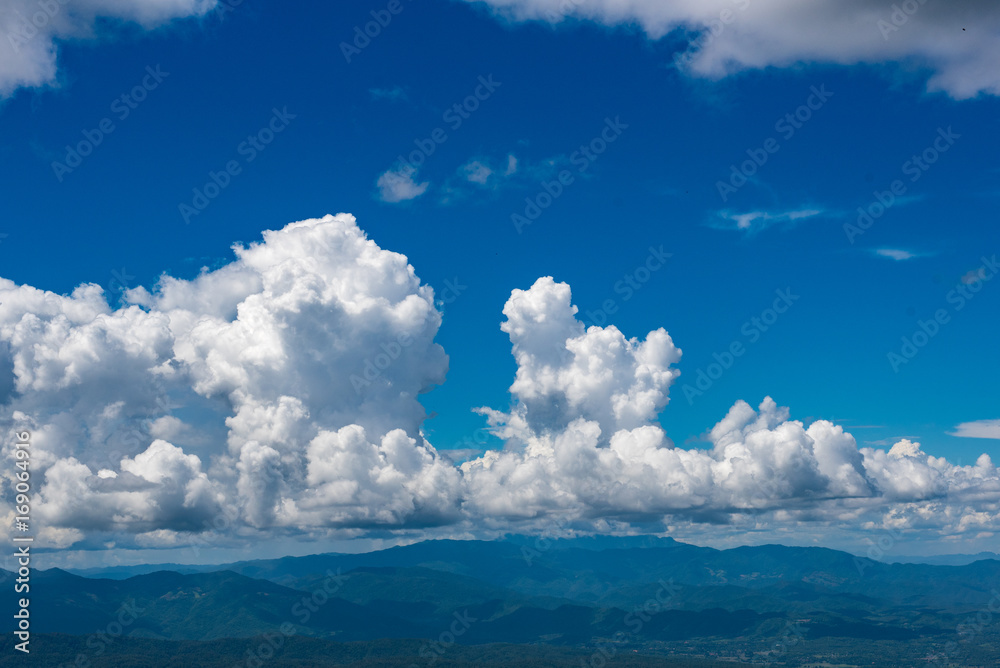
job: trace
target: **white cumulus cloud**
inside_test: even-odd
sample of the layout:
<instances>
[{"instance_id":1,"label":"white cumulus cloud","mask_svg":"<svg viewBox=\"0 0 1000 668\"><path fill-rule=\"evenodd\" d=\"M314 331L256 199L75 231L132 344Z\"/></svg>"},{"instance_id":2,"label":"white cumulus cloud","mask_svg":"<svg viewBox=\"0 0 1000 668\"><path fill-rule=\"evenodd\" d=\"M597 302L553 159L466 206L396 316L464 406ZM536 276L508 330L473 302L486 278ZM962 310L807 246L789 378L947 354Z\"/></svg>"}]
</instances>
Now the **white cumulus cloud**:
<instances>
[{"instance_id":1,"label":"white cumulus cloud","mask_svg":"<svg viewBox=\"0 0 1000 668\"><path fill-rule=\"evenodd\" d=\"M443 381L448 358L433 340L441 321L430 287L422 285L404 256L381 249L366 237L348 214L297 223L264 234L264 242L236 248L236 261L187 281L164 276L152 293L140 287L127 293L124 307L111 311L98 285L83 285L67 297L0 280L0 369L12 376L0 422L32 431L34 465L41 484L37 509L48 526L132 533L204 530L223 511L256 528L307 524L437 522L447 513L436 498L456 483L457 472L421 443L420 427L425 415L416 395ZM352 496L332 497L320 513L313 494L298 508L312 470L323 466L322 452L312 447L327 434L351 426L376 439L337 456L348 471L366 471L370 481L355 480ZM406 448L424 453L408 458ZM183 448L165 438L187 441ZM375 513L384 504L395 511Z\"/></svg>"},{"instance_id":2,"label":"white cumulus cloud","mask_svg":"<svg viewBox=\"0 0 1000 668\"><path fill-rule=\"evenodd\" d=\"M676 447L657 420L680 373L682 352L663 328L631 338L612 325L587 328L578 318L569 286L547 276L512 292L502 312L517 368L508 408L479 408L504 448L444 457L423 436L424 410L416 397L444 380L449 358L434 340L442 321L430 287L422 283L404 256L378 247L347 213L293 223L248 246L236 246L233 262L186 281L164 275L153 289L130 289L121 308L110 309L100 287L87 284L64 296L0 279L0 407L0 428L30 431L40 541L49 546L160 548L219 541L262 540L278 535L312 539L326 535L527 530L557 522L580 531L670 531L679 537L755 533L776 535L790 528L823 536L889 527L925 539L982 539L1000 532L1000 475L987 454L969 467L926 454L914 440L900 440L887 450L859 446L851 435L827 420L804 424L768 397L755 408L740 400L706 435L708 447ZM996 421L958 425L956 435L994 434ZM10 470L0 478L4 499L9 499L14 480Z\"/></svg>"},{"instance_id":3,"label":"white cumulus cloud","mask_svg":"<svg viewBox=\"0 0 1000 668\"><path fill-rule=\"evenodd\" d=\"M485 186L489 178L493 173L492 169L478 160L472 160L464 165L460 168L467 180Z\"/></svg>"},{"instance_id":4,"label":"white cumulus cloud","mask_svg":"<svg viewBox=\"0 0 1000 668\"><path fill-rule=\"evenodd\" d=\"M35 87L54 84L59 76L57 66L59 43L70 40L97 38L96 23L103 18L137 24L145 29L152 29L175 19L202 15L216 7L216 0L5 0L0 5L0 95L7 96L19 87Z\"/></svg>"},{"instance_id":5,"label":"white cumulus cloud","mask_svg":"<svg viewBox=\"0 0 1000 668\"><path fill-rule=\"evenodd\" d=\"M428 181L417 183L416 178L417 169L407 164L396 168L388 170L379 176L376 184L379 190L379 197L383 202L394 203L415 199L424 193L430 185Z\"/></svg>"},{"instance_id":6,"label":"white cumulus cloud","mask_svg":"<svg viewBox=\"0 0 1000 668\"><path fill-rule=\"evenodd\" d=\"M943 91L960 100L981 94L1000 94L1000 71L994 66L1000 59L1000 5L990 0L908 0L896 3L879 0L695 0L632 0L465 0L487 5L506 18L520 21L537 20L558 23L568 18L591 20L609 26L638 25L654 40L675 32L691 44L679 54L680 68L696 76L719 78L744 70L794 66L800 63L829 63L842 65L896 63L902 70L923 69L929 74L928 87L931 91Z\"/></svg>"}]
</instances>

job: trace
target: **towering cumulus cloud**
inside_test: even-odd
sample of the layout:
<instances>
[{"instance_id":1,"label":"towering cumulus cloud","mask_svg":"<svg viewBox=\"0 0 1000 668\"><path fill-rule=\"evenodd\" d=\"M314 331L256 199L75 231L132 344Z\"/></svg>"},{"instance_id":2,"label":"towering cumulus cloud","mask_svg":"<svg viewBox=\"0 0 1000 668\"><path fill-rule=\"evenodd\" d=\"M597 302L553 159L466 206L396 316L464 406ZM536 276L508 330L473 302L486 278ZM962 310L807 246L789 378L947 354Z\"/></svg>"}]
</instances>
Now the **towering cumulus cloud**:
<instances>
[{"instance_id":1,"label":"towering cumulus cloud","mask_svg":"<svg viewBox=\"0 0 1000 668\"><path fill-rule=\"evenodd\" d=\"M6 346L5 372L14 375L3 412L4 422L30 426L34 430L35 462L44 478L36 509L42 527L61 529L65 540L79 538L87 529L133 533L200 531L219 525L218 516L237 518L224 526L281 527L393 525L439 523L454 516L459 474L424 443L418 430L425 415L416 395L444 380L448 356L433 341L441 321L430 288L421 284L404 256L381 249L361 232L349 214L292 224L249 247L237 247L235 262L189 281L163 276L154 294L140 288L127 294L127 306L111 312L98 286L82 286L67 298L5 281L0 284L0 338Z\"/></svg>"},{"instance_id":2,"label":"towering cumulus cloud","mask_svg":"<svg viewBox=\"0 0 1000 668\"><path fill-rule=\"evenodd\" d=\"M690 40L676 61L685 71L715 79L741 70L773 66L784 67L803 62L844 64L897 62L906 68L924 68L930 73L929 89L944 91L956 98L971 98L979 93L1000 94L1000 71L994 66L1000 59L1000 4L989 0L908 0L897 2L876 0L630 0L464 0L487 5L500 14L515 20L539 20L557 23L569 18L592 20L607 25L637 24L654 40L674 32Z\"/></svg>"},{"instance_id":3,"label":"towering cumulus cloud","mask_svg":"<svg viewBox=\"0 0 1000 668\"><path fill-rule=\"evenodd\" d=\"M67 296L0 280L0 428L32 430L35 515L43 544L66 547L162 547L203 541L210 535L219 545L280 535L300 539L370 533L529 530L558 523L573 530L702 532L803 530L825 533L885 528L954 541L987 537L1000 529L1000 475L986 454L970 467L926 455L917 443L902 440L887 451L859 447L852 436L827 420L804 425L768 397L755 409L740 400L708 434L710 448L676 448L656 421L680 372L681 352L663 328L629 339L614 326L586 328L577 317L569 286L544 276L527 290L514 290L503 311L517 369L507 410L478 408L506 445L456 467L425 440L420 430L425 416L417 395L443 382L449 359L434 339L441 324L432 289L421 283L404 256L380 248L359 229L351 215L344 214L290 224L247 247L237 245L232 263L187 281L163 275L154 290L132 289L120 309L111 309L98 285L83 285ZM8 471L2 480L4 500L10 501L13 479Z\"/></svg>"},{"instance_id":4,"label":"towering cumulus cloud","mask_svg":"<svg viewBox=\"0 0 1000 668\"><path fill-rule=\"evenodd\" d=\"M1000 477L987 454L973 466L959 467L923 453L918 444L903 440L888 452L858 447L853 437L831 422L820 420L807 427L767 397L756 410L742 400L708 433L711 449L677 449L654 419L664 405L682 353L662 328L649 333L644 341L626 339L614 326L586 329L576 318L568 286L543 277L528 291L515 290L503 311L508 318L501 328L510 335L519 369L511 391L515 403L508 413L481 408L508 448L463 464L467 510L497 524L557 515L592 529L623 529L631 525L657 526L665 520L677 526L702 522L752 524L759 528L805 523L868 529L887 526L929 527L952 535L973 528L991 533L1000 527Z\"/></svg>"}]
</instances>

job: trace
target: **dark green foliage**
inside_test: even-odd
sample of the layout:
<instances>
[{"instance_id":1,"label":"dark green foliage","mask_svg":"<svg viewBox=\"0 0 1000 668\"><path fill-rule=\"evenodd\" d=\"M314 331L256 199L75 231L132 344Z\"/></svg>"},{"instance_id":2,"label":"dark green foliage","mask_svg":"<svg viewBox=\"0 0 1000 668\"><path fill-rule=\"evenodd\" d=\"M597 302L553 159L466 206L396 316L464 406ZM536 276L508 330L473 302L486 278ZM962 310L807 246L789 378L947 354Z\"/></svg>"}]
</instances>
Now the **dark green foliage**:
<instances>
[{"instance_id":1,"label":"dark green foliage","mask_svg":"<svg viewBox=\"0 0 1000 668\"><path fill-rule=\"evenodd\" d=\"M267 642L263 638L205 641L171 641L124 638L108 647L99 657L88 649L83 638L63 635L45 635L33 639L31 656L25 656L13 650L13 642L6 636L0 645L0 667L31 666L35 668L56 668L64 664L72 665L81 656L81 667L100 668L230 668L247 665L248 653ZM425 643L413 640L382 640L371 642L342 643L306 638L289 638L263 665L269 668L324 668L330 666L357 668L407 668L431 665L420 653ZM589 664L595 652L538 645L496 644L470 647L454 646L435 658L434 668L577 668ZM718 668L730 664L691 658L670 658L630 654L605 658L607 668Z\"/></svg>"},{"instance_id":2,"label":"dark green foliage","mask_svg":"<svg viewBox=\"0 0 1000 668\"><path fill-rule=\"evenodd\" d=\"M927 658L947 654L941 665L1000 666L1000 615L988 611L1000 603L1000 561L986 560L960 566L879 563L832 550L771 545L722 551L656 538L538 541L523 538L497 542L433 541L361 555L332 554L184 568L191 572L153 572L118 580L85 578L55 569L32 575L32 665L48 665L47 651L66 657L75 643L91 644L85 659L96 665L224 665L233 668L262 633L282 641L281 657L263 665L534 666L695 665L647 662L701 658L795 666L830 665L874 666L931 665ZM111 630L128 600L142 611L107 642L85 635ZM12 590L0 594L6 609L16 609ZM8 652L0 666L15 665L25 657ZM0 616L0 630L10 632L14 619Z\"/></svg>"}]
</instances>

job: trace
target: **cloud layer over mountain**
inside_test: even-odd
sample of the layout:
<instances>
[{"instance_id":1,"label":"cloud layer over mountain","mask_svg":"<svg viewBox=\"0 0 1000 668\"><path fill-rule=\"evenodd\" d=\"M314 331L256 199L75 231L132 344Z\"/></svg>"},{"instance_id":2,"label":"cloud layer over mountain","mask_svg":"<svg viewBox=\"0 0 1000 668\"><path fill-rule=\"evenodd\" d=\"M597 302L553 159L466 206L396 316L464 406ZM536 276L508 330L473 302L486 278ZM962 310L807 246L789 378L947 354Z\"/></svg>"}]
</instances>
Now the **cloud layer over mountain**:
<instances>
[{"instance_id":1,"label":"cloud layer over mountain","mask_svg":"<svg viewBox=\"0 0 1000 668\"><path fill-rule=\"evenodd\" d=\"M457 531L543 529L554 524L581 531L708 531L707 524L763 531L794 527L817 532L891 530L934 539L969 540L993 536L1000 526L1000 475L987 454L968 467L924 454L917 443L902 440L887 451L859 447L852 436L827 420L804 425L768 397L755 409L740 400L709 433L710 449L676 448L656 420L680 371L681 351L663 328L629 339L613 325L587 328L577 317L569 286L544 276L527 290L514 290L502 311L517 367L508 409L479 409L506 445L456 467L425 440L420 428L426 415L416 396L444 381L449 359L434 339L442 322L430 287L421 283L406 257L380 248L361 231L351 215L341 214L291 224L246 247L236 245L234 262L186 281L164 275L154 290L131 289L122 308L111 309L98 285L83 285L65 296L0 279L0 422L6 430L31 430L36 519L40 540L49 545L160 547L203 541L232 542L275 535L317 537L442 527ZM9 470L3 477L3 496L10 501L14 481Z\"/></svg>"}]
</instances>

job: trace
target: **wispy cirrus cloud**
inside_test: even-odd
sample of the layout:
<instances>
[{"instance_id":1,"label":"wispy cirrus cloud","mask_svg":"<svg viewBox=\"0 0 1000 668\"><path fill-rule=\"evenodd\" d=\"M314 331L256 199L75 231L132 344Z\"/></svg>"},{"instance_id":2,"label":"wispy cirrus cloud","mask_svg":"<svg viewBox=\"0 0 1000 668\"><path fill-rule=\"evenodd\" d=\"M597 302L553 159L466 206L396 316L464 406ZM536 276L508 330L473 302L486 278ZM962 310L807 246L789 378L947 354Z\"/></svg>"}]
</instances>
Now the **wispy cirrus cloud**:
<instances>
[{"instance_id":1,"label":"wispy cirrus cloud","mask_svg":"<svg viewBox=\"0 0 1000 668\"><path fill-rule=\"evenodd\" d=\"M486 194L508 188L529 187L536 187L540 181L551 178L567 161L566 156L555 156L536 162L519 158L511 152L500 156L478 156L470 159L461 165L452 176L448 178L442 187L440 203L448 205L478 195Z\"/></svg>"},{"instance_id":2,"label":"wispy cirrus cloud","mask_svg":"<svg viewBox=\"0 0 1000 668\"><path fill-rule=\"evenodd\" d=\"M368 92L373 101L404 102L409 100L408 94L404 88L398 85L387 88L369 88Z\"/></svg>"},{"instance_id":3,"label":"wispy cirrus cloud","mask_svg":"<svg viewBox=\"0 0 1000 668\"><path fill-rule=\"evenodd\" d=\"M725 210L717 212L709 221L708 225L714 228L741 232L749 236L755 235L775 226L783 226L787 228L792 228L802 221L823 215L826 210L815 208L804 208L795 210L775 212L760 210L741 213Z\"/></svg>"},{"instance_id":4,"label":"wispy cirrus cloud","mask_svg":"<svg viewBox=\"0 0 1000 668\"><path fill-rule=\"evenodd\" d=\"M897 261L904 261L914 259L922 256L923 255L909 250L894 248L878 248L870 251L877 256Z\"/></svg>"},{"instance_id":5,"label":"wispy cirrus cloud","mask_svg":"<svg viewBox=\"0 0 1000 668\"><path fill-rule=\"evenodd\" d=\"M986 270L984 267L980 267L969 271L960 278L961 282L966 285L970 285L982 281L986 279Z\"/></svg>"},{"instance_id":6,"label":"wispy cirrus cloud","mask_svg":"<svg viewBox=\"0 0 1000 668\"><path fill-rule=\"evenodd\" d=\"M398 163L377 178L377 198L384 202L397 203L416 199L433 188L439 196L438 204L448 205L479 195L489 194L503 189L537 185L538 181L550 178L568 160L563 156L557 156L535 162L520 159L513 152L498 156L478 156L470 158L458 167L438 185L432 186L431 181L419 178L419 169L411 165Z\"/></svg>"},{"instance_id":7,"label":"wispy cirrus cloud","mask_svg":"<svg viewBox=\"0 0 1000 668\"><path fill-rule=\"evenodd\" d=\"M484 186L499 187L503 185L513 184L537 177L542 179L551 173L553 165L557 164L558 159L550 159L534 165L523 162L513 153L509 153L505 156L499 157L479 157L470 160L459 168L459 173L469 182Z\"/></svg>"},{"instance_id":8,"label":"wispy cirrus cloud","mask_svg":"<svg viewBox=\"0 0 1000 668\"><path fill-rule=\"evenodd\" d=\"M1000 439L1000 419L988 419L962 423L956 426L949 434L956 437L969 438Z\"/></svg>"}]
</instances>

